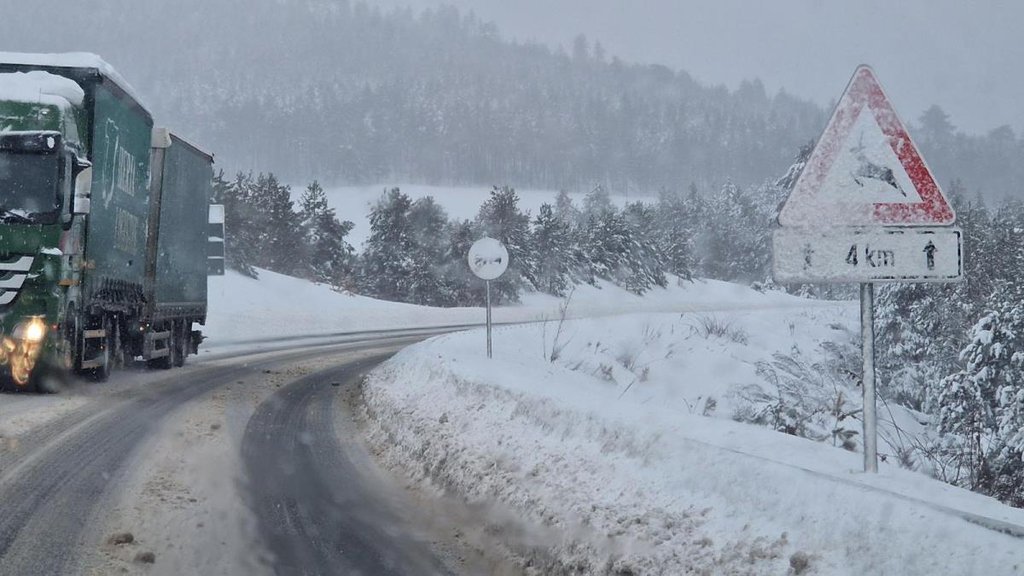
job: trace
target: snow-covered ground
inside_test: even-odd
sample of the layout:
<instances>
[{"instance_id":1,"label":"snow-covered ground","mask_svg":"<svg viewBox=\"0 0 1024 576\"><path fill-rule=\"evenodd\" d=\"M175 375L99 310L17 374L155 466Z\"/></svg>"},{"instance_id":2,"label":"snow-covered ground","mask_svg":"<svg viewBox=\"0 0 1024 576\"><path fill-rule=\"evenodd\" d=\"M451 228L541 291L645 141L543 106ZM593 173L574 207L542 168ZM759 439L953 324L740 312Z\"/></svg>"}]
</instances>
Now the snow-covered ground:
<instances>
[{"instance_id":1,"label":"snow-covered ground","mask_svg":"<svg viewBox=\"0 0 1024 576\"><path fill-rule=\"evenodd\" d=\"M481 205L489 198L491 188L486 186L468 187L433 186L402 184L382 184L378 185L338 187L325 190L330 206L335 209L339 219L352 221L355 225L347 240L359 251L369 234L368 214L386 190L397 187L413 200L431 195L446 211L451 219L475 219ZM542 204L555 202L558 190L516 189L520 199L520 207L535 216ZM611 200L619 205L639 200L653 201L655 197L647 195L612 195ZM585 192L568 192L578 206L586 196ZM293 196L297 201L304 189L304 185L292 185Z\"/></svg>"},{"instance_id":2,"label":"snow-covered ground","mask_svg":"<svg viewBox=\"0 0 1024 576\"><path fill-rule=\"evenodd\" d=\"M673 281L640 297L608 284L578 287L560 328L561 299L529 293L519 305L497 308L496 321L521 324L495 327L493 360L486 360L481 329L443 336L405 350L372 374L365 389L367 434L379 460L423 488L444 490L488 511L489 534L502 538L535 574L1019 574L1024 573L1023 541L962 520L964 513L991 524L1024 525L1024 512L884 463L878 476L863 475L860 455L825 442L810 441L732 419L761 407L777 390L763 375L776 353L799 360L812 373L825 359L822 343L848 343L856 337L856 304L811 301L715 281ZM253 348L266 339L305 338L356 331L480 324L485 314L478 308L440 309L378 301L262 270L258 281L234 273L210 278L210 314L203 349ZM914 413L883 409L881 453L895 455L903 437L922 433ZM856 389L812 376L820 402L845 394L846 412L857 409ZM46 420L26 412L25 422L3 419L23 432L83 404L82 398L61 396L60 410L46 410ZM813 432L827 424L827 416L808 423ZM150 479L141 477L135 489L145 491ZM0 429L0 443L17 435ZM859 422L847 420L842 426L859 430Z\"/></svg>"},{"instance_id":3,"label":"snow-covered ground","mask_svg":"<svg viewBox=\"0 0 1024 576\"><path fill-rule=\"evenodd\" d=\"M884 462L878 475L864 475L860 453L732 420L750 406L751 384L770 395L778 391L755 369L778 353L806 361L812 372L825 355L820 345L855 338L856 311L846 304L793 306L793 302L721 284L709 287L718 295L717 312L643 314L567 322L558 334L558 322L499 327L494 335L495 359L485 358L480 330L442 336L404 350L369 376L365 390L369 437L386 465L423 487L447 491L524 519L517 530L496 525L536 574L1020 574L1024 569L1024 541L963 520L956 511L1024 527L1024 513L988 499ZM892 420L912 435L913 414L884 410L882 453L894 453ZM851 392L834 383L832 399ZM687 293L683 290L674 304L683 309ZM841 424L859 431L859 420Z\"/></svg>"},{"instance_id":4,"label":"snow-covered ground","mask_svg":"<svg viewBox=\"0 0 1024 576\"><path fill-rule=\"evenodd\" d=\"M251 279L229 269L226 276L209 277L209 317L203 331L208 337L201 348L208 350L224 346L273 339L321 336L358 331L482 324L486 315L482 308L436 308L384 301L333 290L329 287L260 269L258 279ZM808 306L806 301L779 293L761 294L744 304L738 304L735 294L750 292L736 285L707 279L690 282L670 278L669 288L657 288L640 297L605 281L596 286L579 286L573 294L569 314L574 317L589 317L646 311L659 312L679 312L720 308L724 306ZM558 317L562 300L545 294L524 294L523 303L495 308L494 322L528 322Z\"/></svg>"}]
</instances>

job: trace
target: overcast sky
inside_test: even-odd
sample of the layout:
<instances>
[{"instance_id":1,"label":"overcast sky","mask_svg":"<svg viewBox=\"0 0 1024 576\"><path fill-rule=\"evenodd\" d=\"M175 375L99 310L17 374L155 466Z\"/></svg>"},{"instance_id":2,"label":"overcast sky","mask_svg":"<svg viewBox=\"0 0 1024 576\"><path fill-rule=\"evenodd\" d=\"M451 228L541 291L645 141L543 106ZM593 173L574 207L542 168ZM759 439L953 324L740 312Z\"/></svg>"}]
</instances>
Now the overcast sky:
<instances>
[{"instance_id":1,"label":"overcast sky","mask_svg":"<svg viewBox=\"0 0 1024 576\"><path fill-rule=\"evenodd\" d=\"M781 88L824 105L838 98L858 63L872 64L902 117L912 122L933 102L945 108L955 125L970 132L983 132L1008 123L1019 133L1024 127L1024 2L928 0L418 0L368 0L385 7L408 5L418 9L443 3L474 10L482 19L496 22L506 37L569 46L578 32L601 42L609 53L632 62L658 63L685 70L703 83L736 86L741 79L760 77L771 94Z\"/></svg>"}]
</instances>

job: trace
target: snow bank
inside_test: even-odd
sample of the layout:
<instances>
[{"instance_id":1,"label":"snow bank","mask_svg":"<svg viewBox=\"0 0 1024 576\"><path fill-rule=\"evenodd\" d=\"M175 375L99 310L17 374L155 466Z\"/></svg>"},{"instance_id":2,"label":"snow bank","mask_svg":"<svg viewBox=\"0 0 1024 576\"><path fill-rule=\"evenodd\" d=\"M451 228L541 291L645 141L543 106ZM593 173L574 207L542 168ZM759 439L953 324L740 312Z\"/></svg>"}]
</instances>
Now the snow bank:
<instances>
[{"instance_id":1,"label":"snow bank","mask_svg":"<svg viewBox=\"0 0 1024 576\"><path fill-rule=\"evenodd\" d=\"M736 311L701 314L649 314L568 322L555 342L557 323L499 328L494 335L495 359L485 359L479 331L442 336L405 350L369 376L365 390L369 437L385 463L423 485L451 491L476 503L491 503L517 512L535 536L510 544L538 574L897 574L1020 574L1022 541L965 521L947 509L959 509L1024 526L1024 512L884 463L878 476L864 475L861 454L729 420L738 402L729 392L759 379L753 364L777 352L810 351L856 327L856 310L846 305L794 307L784 300L774 303L748 290L735 289L731 294ZM729 327L718 335L706 335L702 326L708 318Z\"/></svg>"}]
</instances>

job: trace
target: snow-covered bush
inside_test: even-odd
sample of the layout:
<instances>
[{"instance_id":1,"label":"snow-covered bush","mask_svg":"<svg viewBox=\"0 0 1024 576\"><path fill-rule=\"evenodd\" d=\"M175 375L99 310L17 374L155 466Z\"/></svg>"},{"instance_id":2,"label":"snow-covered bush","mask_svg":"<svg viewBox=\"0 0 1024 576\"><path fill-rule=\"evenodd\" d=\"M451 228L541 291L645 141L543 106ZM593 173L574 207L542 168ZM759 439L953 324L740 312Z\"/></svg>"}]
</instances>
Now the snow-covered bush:
<instances>
[{"instance_id":1,"label":"snow-covered bush","mask_svg":"<svg viewBox=\"0 0 1024 576\"><path fill-rule=\"evenodd\" d=\"M1024 303L1005 303L983 317L972 329L970 342L959 355L966 367L942 380L938 397L938 429L961 454L959 464L964 468L955 475L969 488L989 494L1015 506L1024 506L1024 386Z\"/></svg>"},{"instance_id":2,"label":"snow-covered bush","mask_svg":"<svg viewBox=\"0 0 1024 576\"><path fill-rule=\"evenodd\" d=\"M738 386L732 392L736 405L733 416L738 421L767 426L777 431L819 441L826 441L849 450L856 450L859 424L856 418L860 411L856 377L849 364L855 358L850 345L839 345L830 342L823 344L818 362L808 359L796 348L789 354L775 353L770 360L757 361L756 372L763 382Z\"/></svg>"}]
</instances>

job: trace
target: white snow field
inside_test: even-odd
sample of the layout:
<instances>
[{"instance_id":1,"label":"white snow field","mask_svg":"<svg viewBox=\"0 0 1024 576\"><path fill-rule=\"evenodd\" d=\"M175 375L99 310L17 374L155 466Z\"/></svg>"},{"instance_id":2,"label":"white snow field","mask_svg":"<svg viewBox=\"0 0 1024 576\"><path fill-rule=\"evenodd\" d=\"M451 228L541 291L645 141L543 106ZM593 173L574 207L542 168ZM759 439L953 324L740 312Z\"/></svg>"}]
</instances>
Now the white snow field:
<instances>
[{"instance_id":1,"label":"white snow field","mask_svg":"<svg viewBox=\"0 0 1024 576\"><path fill-rule=\"evenodd\" d=\"M247 344L284 338L317 337L360 331L482 324L486 316L482 308L436 308L384 301L334 290L330 287L264 270L258 270L259 279L252 279L229 269L225 276L209 276L209 317L203 331L207 338L201 349ZM735 294L750 292L736 285L712 280L682 281L670 276L668 289L656 288L641 297L606 282L600 282L598 286L579 286L573 295L569 313L576 318L646 311L678 312L719 308L736 304ZM545 294L527 293L520 304L498 307L494 311L494 322L528 322L557 317L562 300ZM807 301L778 293L770 293L751 300L746 306L808 306Z\"/></svg>"},{"instance_id":2,"label":"white snow field","mask_svg":"<svg viewBox=\"0 0 1024 576\"><path fill-rule=\"evenodd\" d=\"M486 358L481 330L440 336L406 349L369 375L365 390L368 436L383 463L421 488L454 494L491 511L492 531L533 574L669 575L698 574L1002 575L1024 573L1024 540L963 520L961 512L991 525L1024 526L1024 512L896 466L891 457L876 476L863 474L861 453L731 420L744 406L743 386L758 384L773 392L754 367L777 352L820 360L822 342L856 339L856 307L846 304L799 303L733 286L708 283L677 291L680 309L691 293L705 312L641 314L566 322L556 340L558 321L496 328L493 361ZM882 453L894 454L893 419L912 435L913 414L883 410ZM708 305L705 292L717 294L716 308ZM860 421L844 423L859 431Z\"/></svg>"}]
</instances>

